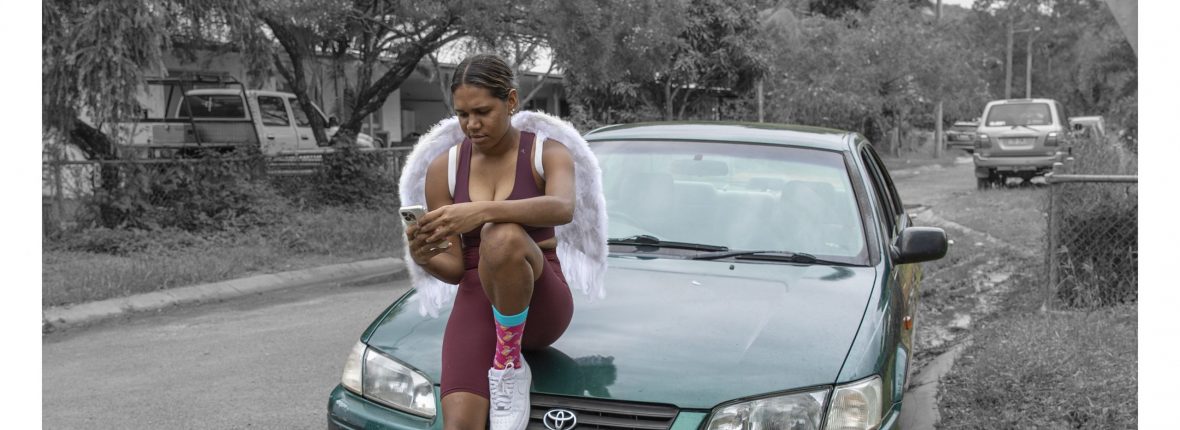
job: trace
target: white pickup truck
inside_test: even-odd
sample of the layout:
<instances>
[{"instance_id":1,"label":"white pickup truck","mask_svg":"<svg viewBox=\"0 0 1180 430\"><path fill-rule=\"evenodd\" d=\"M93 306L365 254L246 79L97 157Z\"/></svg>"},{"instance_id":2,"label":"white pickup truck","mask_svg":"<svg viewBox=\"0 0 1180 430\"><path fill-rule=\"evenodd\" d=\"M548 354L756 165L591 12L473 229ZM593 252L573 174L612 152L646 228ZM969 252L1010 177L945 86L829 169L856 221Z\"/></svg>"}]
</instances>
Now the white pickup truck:
<instances>
[{"instance_id":1,"label":"white pickup truck","mask_svg":"<svg viewBox=\"0 0 1180 430\"><path fill-rule=\"evenodd\" d=\"M334 150L329 147L319 146L313 134L309 118L292 93L259 90L247 90L231 88L190 89L176 100L165 101L167 112L164 118L144 118L132 125L131 144L123 147L151 157L176 157L198 148L226 149L244 146L258 146L264 155L318 156ZM382 146L369 135L360 133L355 141L361 149ZM322 120L329 138L335 133L336 127L328 128L329 120L317 106L313 105L316 114Z\"/></svg>"}]
</instances>

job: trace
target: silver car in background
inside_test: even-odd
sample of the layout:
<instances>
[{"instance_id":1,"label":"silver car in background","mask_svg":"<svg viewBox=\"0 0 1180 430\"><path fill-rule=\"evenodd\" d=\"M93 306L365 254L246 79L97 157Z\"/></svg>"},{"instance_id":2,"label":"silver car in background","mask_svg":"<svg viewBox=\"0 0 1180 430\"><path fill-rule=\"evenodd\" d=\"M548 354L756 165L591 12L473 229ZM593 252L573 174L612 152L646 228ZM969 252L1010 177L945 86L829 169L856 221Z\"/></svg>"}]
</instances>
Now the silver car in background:
<instances>
[{"instance_id":1,"label":"silver car in background","mask_svg":"<svg viewBox=\"0 0 1180 430\"><path fill-rule=\"evenodd\" d=\"M978 122L972 121L956 121L948 130L945 135L947 149L960 149L972 154L975 146L976 132L978 126Z\"/></svg>"},{"instance_id":2,"label":"silver car in background","mask_svg":"<svg viewBox=\"0 0 1180 430\"><path fill-rule=\"evenodd\" d=\"M1069 125L1064 107L1057 101L1050 99L1011 99L990 101L985 107L976 133L975 148L973 156L978 188L982 189L1004 185L1008 177L1020 177L1026 182L1051 170L1053 163L1063 160L1070 151L1072 144Z\"/></svg>"}]
</instances>

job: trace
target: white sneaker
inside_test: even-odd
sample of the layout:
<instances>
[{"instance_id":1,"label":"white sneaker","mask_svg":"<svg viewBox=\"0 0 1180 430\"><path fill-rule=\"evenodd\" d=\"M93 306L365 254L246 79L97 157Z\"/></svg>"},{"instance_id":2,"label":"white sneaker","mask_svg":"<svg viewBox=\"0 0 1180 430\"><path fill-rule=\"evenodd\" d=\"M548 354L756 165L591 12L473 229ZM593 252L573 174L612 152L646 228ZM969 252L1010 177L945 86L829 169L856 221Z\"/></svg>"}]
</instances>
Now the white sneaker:
<instances>
[{"instance_id":1,"label":"white sneaker","mask_svg":"<svg viewBox=\"0 0 1180 430\"><path fill-rule=\"evenodd\" d=\"M493 368L488 371L490 394L490 409L489 414L491 430L521 430L526 428L529 419L530 407L529 393L531 385L531 370L522 356L521 360L521 368L517 369L510 363L505 369L499 370Z\"/></svg>"}]
</instances>

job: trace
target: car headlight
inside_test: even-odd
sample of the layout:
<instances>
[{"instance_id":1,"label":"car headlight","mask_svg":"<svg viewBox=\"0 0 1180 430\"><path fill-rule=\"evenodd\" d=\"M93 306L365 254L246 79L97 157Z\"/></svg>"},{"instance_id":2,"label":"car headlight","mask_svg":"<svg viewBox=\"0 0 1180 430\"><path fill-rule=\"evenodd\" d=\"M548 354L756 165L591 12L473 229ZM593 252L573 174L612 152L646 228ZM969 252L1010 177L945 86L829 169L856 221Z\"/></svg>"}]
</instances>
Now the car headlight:
<instances>
[{"instance_id":1,"label":"car headlight","mask_svg":"<svg viewBox=\"0 0 1180 430\"><path fill-rule=\"evenodd\" d=\"M362 395L362 371L364 362L363 360L367 347L363 342L358 341L351 350L344 367L341 383L345 388L359 395Z\"/></svg>"},{"instance_id":2,"label":"car headlight","mask_svg":"<svg viewBox=\"0 0 1180 430\"><path fill-rule=\"evenodd\" d=\"M824 403L828 390L823 389L817 391L798 393L759 399L722 406L713 411L707 430L731 430L793 429L798 430L819 429Z\"/></svg>"},{"instance_id":3,"label":"car headlight","mask_svg":"<svg viewBox=\"0 0 1180 430\"><path fill-rule=\"evenodd\" d=\"M433 419L436 414L435 399L433 385L427 377L392 358L367 347L364 343L358 341L351 351L342 376L341 384L346 388L364 397L405 412Z\"/></svg>"},{"instance_id":4,"label":"car headlight","mask_svg":"<svg viewBox=\"0 0 1180 430\"><path fill-rule=\"evenodd\" d=\"M876 429L882 418L882 385L880 377L874 376L868 379L837 387L834 392L828 410L825 429L830 430L853 430Z\"/></svg>"}]
</instances>

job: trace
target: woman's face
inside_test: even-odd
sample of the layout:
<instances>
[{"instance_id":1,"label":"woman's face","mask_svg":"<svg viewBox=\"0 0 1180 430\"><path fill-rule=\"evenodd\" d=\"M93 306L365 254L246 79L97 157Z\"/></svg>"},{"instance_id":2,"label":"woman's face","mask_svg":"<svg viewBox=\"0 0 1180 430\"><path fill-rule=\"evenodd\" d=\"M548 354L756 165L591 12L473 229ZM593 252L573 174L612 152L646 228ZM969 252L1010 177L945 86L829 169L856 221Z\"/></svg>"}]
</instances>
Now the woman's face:
<instances>
[{"instance_id":1,"label":"woman's face","mask_svg":"<svg viewBox=\"0 0 1180 430\"><path fill-rule=\"evenodd\" d=\"M501 140L509 130L511 114L516 105L516 90L511 90L508 96L508 100L501 100L493 96L488 88L473 85L463 84L456 88L453 94L454 108L464 134L470 138L476 146L492 145Z\"/></svg>"}]
</instances>

